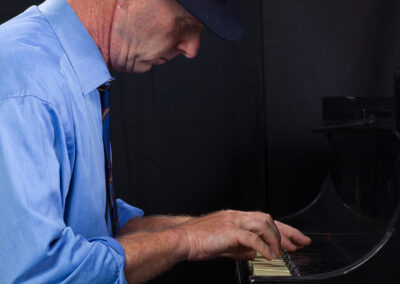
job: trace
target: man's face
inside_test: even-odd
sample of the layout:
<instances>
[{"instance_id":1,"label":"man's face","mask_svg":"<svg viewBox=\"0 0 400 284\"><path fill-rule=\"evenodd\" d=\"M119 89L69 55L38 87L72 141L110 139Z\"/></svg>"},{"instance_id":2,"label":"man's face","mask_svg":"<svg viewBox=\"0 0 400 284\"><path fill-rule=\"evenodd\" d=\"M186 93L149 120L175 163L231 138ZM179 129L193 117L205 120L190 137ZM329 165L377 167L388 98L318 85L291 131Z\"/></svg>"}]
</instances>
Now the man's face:
<instances>
[{"instance_id":1,"label":"man's face","mask_svg":"<svg viewBox=\"0 0 400 284\"><path fill-rule=\"evenodd\" d=\"M203 25L175 0L118 0L111 36L110 51L110 65L114 70L119 71L142 73L150 70L153 65L162 64L180 54L182 54L188 58L195 58L200 45L200 38Z\"/></svg>"}]
</instances>

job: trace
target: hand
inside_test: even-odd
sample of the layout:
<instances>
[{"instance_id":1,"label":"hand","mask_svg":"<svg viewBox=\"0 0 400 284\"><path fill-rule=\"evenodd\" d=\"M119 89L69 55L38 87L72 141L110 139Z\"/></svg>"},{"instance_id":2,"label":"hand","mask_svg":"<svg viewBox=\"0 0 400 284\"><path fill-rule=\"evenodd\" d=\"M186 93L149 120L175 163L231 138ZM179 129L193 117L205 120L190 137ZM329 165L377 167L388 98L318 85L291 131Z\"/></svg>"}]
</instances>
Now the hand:
<instances>
[{"instance_id":1,"label":"hand","mask_svg":"<svg viewBox=\"0 0 400 284\"><path fill-rule=\"evenodd\" d=\"M281 254L280 237L279 231L270 215L259 212L245 212L229 210L227 211L221 211L193 219L175 227L176 230L180 230L186 235L188 244L187 260L200 260L223 256L239 259L254 259L258 250L266 259L271 259Z\"/></svg>"},{"instance_id":2,"label":"hand","mask_svg":"<svg viewBox=\"0 0 400 284\"><path fill-rule=\"evenodd\" d=\"M281 237L281 247L286 250L290 252L293 252L300 248L301 248L307 245L311 244L311 239L306 236L298 230L290 226L285 224L278 221L274 221L280 233Z\"/></svg>"}]
</instances>

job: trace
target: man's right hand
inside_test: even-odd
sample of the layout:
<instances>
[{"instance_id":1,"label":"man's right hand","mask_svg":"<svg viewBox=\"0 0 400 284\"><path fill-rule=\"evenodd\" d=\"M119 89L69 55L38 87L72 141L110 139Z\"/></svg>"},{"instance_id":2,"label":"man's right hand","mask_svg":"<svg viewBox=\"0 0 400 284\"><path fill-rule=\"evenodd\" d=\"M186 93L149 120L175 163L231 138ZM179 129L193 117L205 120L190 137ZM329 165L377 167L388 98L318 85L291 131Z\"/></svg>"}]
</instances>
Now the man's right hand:
<instances>
[{"instance_id":1,"label":"man's right hand","mask_svg":"<svg viewBox=\"0 0 400 284\"><path fill-rule=\"evenodd\" d=\"M179 225L174 229L179 231L186 237L187 245L187 261L210 259L217 257L229 257L237 259L251 259L256 256L256 252L260 252L266 259L271 259L281 254L280 235L279 231L272 218L269 214L258 212L247 212L229 210L225 211L221 211L199 217Z\"/></svg>"},{"instance_id":2,"label":"man's right hand","mask_svg":"<svg viewBox=\"0 0 400 284\"><path fill-rule=\"evenodd\" d=\"M195 218L176 219L180 222L166 222L164 228L159 230L152 230L153 226L148 224L139 230L127 230L126 234L117 237L125 252L126 258L125 275L129 283L142 283L154 277L179 262L186 260L192 261L209 259L219 257L227 257L246 260L255 258L256 252L260 252L266 259L271 259L281 254L281 245L286 249L292 251L311 243L311 240L296 229L280 222L274 222L270 215L259 212L247 212L228 210L213 213ZM159 217L153 220L158 222L164 219Z\"/></svg>"}]
</instances>

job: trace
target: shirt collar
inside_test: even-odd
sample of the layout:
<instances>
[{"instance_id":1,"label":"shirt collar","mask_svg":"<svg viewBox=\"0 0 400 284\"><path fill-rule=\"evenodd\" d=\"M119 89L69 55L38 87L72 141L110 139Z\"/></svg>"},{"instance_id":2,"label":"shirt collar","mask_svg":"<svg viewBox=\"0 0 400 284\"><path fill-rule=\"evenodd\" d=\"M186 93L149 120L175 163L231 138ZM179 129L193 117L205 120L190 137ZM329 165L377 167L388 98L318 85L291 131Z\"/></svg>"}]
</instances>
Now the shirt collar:
<instances>
[{"instance_id":1,"label":"shirt collar","mask_svg":"<svg viewBox=\"0 0 400 284\"><path fill-rule=\"evenodd\" d=\"M106 82L112 79L104 60L99 50L94 41L69 4L64 0L47 0L38 7L47 20L54 31L64 50L72 66L79 81L83 94L87 94Z\"/></svg>"}]
</instances>

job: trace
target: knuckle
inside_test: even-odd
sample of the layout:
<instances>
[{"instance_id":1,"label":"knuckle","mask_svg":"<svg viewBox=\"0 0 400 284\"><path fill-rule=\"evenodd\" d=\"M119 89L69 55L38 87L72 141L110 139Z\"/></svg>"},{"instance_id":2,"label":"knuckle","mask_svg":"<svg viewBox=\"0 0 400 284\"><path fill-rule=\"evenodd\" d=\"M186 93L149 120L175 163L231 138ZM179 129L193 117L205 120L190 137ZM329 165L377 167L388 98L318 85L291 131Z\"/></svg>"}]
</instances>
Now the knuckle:
<instances>
[{"instance_id":1,"label":"knuckle","mask_svg":"<svg viewBox=\"0 0 400 284\"><path fill-rule=\"evenodd\" d=\"M264 216L265 216L265 220L268 222L273 222L273 219L271 215L267 213L265 213Z\"/></svg>"},{"instance_id":2,"label":"knuckle","mask_svg":"<svg viewBox=\"0 0 400 284\"><path fill-rule=\"evenodd\" d=\"M246 237L248 240L253 242L257 240L258 238L259 237L255 234L249 231L247 231L246 236Z\"/></svg>"}]
</instances>

